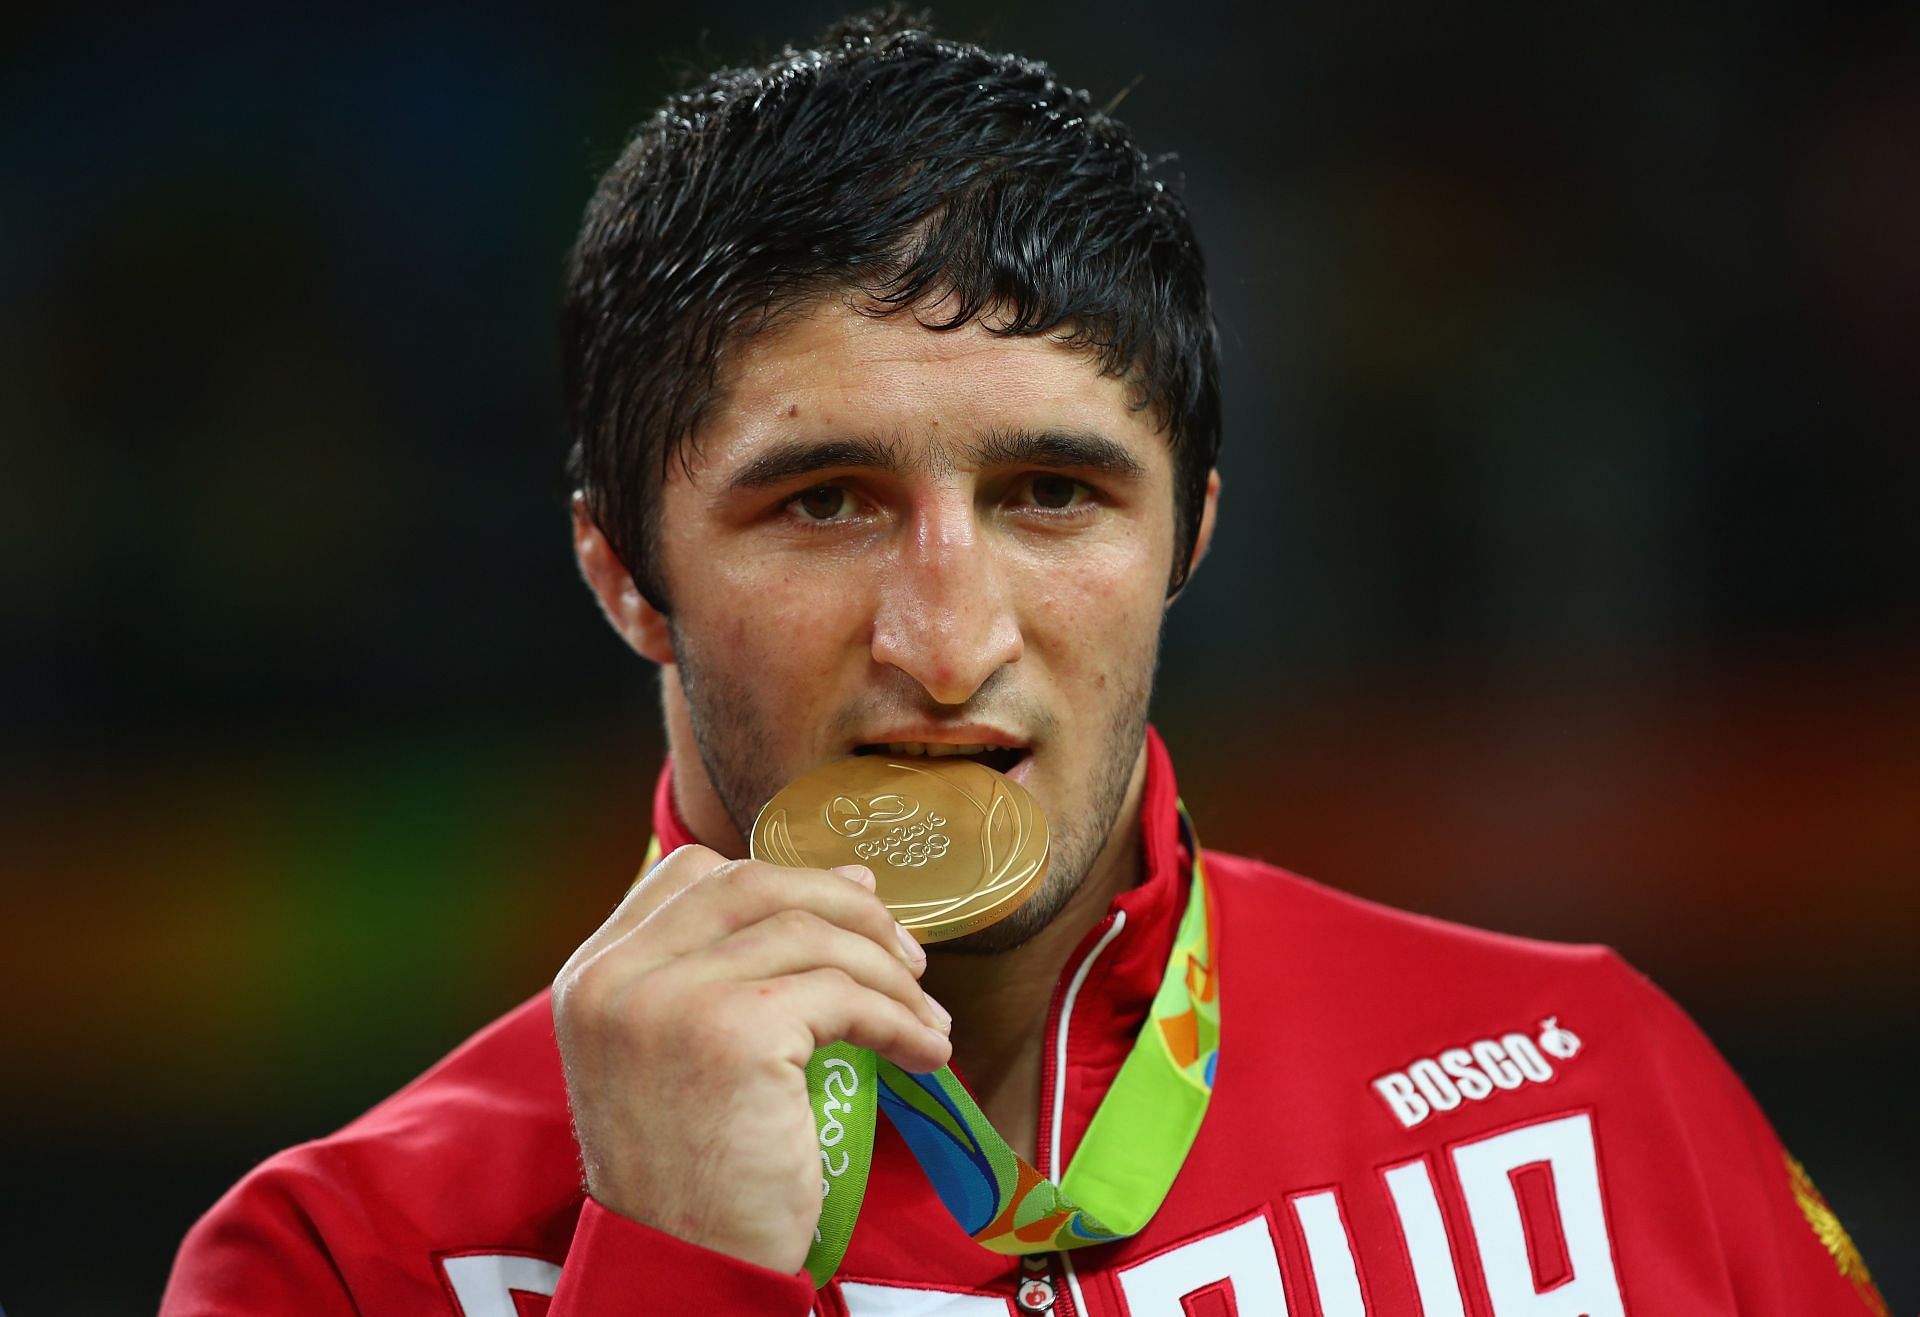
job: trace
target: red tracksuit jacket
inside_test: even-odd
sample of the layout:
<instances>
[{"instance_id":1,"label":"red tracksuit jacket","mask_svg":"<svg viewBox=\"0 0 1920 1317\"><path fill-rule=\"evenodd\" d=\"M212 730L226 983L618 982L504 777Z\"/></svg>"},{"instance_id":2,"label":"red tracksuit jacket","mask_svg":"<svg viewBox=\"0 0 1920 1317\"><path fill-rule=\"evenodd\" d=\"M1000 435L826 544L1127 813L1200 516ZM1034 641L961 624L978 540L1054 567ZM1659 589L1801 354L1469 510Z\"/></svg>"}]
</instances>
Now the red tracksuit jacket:
<instances>
[{"instance_id":1,"label":"red tracksuit jacket","mask_svg":"<svg viewBox=\"0 0 1920 1317\"><path fill-rule=\"evenodd\" d=\"M276 1155L229 1192L185 1238L161 1309L165 1316L262 1314L497 1317L743 1312L850 1317L1009 1317L1035 1311L1107 1317L1386 1317L1638 1317L1885 1313L1855 1253L1737 1078L1683 1012L1609 950L1501 937L1379 907L1250 860L1207 852L1217 898L1222 1045L1211 1107L1185 1166L1156 1218L1134 1239L1023 1263L981 1250L954 1223L889 1125L882 1120L865 1206L838 1278L825 1289L682 1242L585 1201L546 994L494 1023L406 1088L336 1134ZM1065 965L1049 1019L1037 1165L1058 1177L1128 1050L1160 979L1186 892L1171 765L1152 736L1143 814L1147 871ZM674 815L663 775L654 822L667 849L692 839Z\"/></svg>"}]
</instances>

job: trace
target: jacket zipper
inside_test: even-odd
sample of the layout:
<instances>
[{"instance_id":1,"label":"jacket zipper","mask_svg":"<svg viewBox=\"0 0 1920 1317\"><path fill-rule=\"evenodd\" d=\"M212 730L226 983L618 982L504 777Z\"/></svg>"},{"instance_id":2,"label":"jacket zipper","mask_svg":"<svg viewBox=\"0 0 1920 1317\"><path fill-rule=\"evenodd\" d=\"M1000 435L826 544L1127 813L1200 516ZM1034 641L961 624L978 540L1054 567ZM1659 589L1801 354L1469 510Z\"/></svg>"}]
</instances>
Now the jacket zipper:
<instances>
[{"instance_id":1,"label":"jacket zipper","mask_svg":"<svg viewBox=\"0 0 1920 1317\"><path fill-rule=\"evenodd\" d=\"M1083 937L1080 954L1072 958L1053 988L1044 1035L1039 1118L1036 1134L1036 1168L1058 1181L1052 1163L1055 1151L1051 1136L1055 1107L1058 1039L1068 986L1103 948L1116 916L1110 913ZM1055 1253L1024 1256L1016 1306L1023 1312L1046 1313L1053 1317L1074 1317L1075 1310L1064 1274L1064 1265L1054 1266ZM1024 1301L1030 1294L1039 1305L1030 1307ZM1045 1297L1041 1297L1036 1281L1045 1286Z\"/></svg>"},{"instance_id":2,"label":"jacket zipper","mask_svg":"<svg viewBox=\"0 0 1920 1317\"><path fill-rule=\"evenodd\" d=\"M1016 1292L1015 1306L1020 1313L1040 1317L1072 1317L1073 1308L1065 1287L1059 1283L1049 1261L1055 1254L1038 1254L1021 1256L1021 1275Z\"/></svg>"}]
</instances>

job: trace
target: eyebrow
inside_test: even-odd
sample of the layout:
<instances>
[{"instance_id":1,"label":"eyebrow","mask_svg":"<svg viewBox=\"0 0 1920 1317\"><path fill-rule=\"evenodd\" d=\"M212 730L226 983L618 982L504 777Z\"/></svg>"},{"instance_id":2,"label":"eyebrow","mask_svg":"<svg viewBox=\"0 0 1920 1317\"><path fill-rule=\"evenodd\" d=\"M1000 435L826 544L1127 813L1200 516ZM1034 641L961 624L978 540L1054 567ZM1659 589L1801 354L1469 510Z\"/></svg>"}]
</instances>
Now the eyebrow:
<instances>
[{"instance_id":1,"label":"eyebrow","mask_svg":"<svg viewBox=\"0 0 1920 1317\"><path fill-rule=\"evenodd\" d=\"M1092 430L994 430L982 441L969 447L970 454L981 466L1032 466L1085 470L1110 475L1139 477L1147 470L1121 443Z\"/></svg>"},{"instance_id":2,"label":"eyebrow","mask_svg":"<svg viewBox=\"0 0 1920 1317\"><path fill-rule=\"evenodd\" d=\"M863 437L812 441L798 440L781 443L758 455L735 472L726 483L729 492L770 488L818 471L841 468L859 468L895 471L902 466L897 445Z\"/></svg>"},{"instance_id":3,"label":"eyebrow","mask_svg":"<svg viewBox=\"0 0 1920 1317\"><path fill-rule=\"evenodd\" d=\"M983 467L1030 466L1091 471L1113 476L1140 477L1146 469L1121 443L1094 431L1048 429L1037 431L1016 428L993 431L960 451ZM897 472L908 464L901 455L899 441L883 441L874 437L844 437L818 440L794 440L775 445L743 465L727 480L727 492L750 491L779 486L820 471L851 468ZM953 453L942 446L937 450L942 460L952 460Z\"/></svg>"}]
</instances>

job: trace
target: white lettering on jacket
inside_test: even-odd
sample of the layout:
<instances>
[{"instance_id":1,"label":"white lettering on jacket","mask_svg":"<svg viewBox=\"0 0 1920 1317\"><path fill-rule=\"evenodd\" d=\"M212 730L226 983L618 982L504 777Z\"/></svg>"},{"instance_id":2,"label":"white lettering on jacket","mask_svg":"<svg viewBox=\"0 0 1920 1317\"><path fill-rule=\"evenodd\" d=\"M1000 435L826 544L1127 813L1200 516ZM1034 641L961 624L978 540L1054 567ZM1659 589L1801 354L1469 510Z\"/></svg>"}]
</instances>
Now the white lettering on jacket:
<instances>
[{"instance_id":1,"label":"white lettering on jacket","mask_svg":"<svg viewBox=\"0 0 1920 1317\"><path fill-rule=\"evenodd\" d=\"M1325 1317L1388 1317L1366 1275L1375 1266L1396 1271L1407 1265L1425 1317L1463 1317L1468 1273L1484 1279L1493 1317L1623 1317L1591 1114L1584 1111L1550 1117L1457 1144L1450 1155L1459 1188L1448 1191L1432 1172L1432 1153L1380 1170L1379 1181L1301 1191L1121 1267L1114 1273L1126 1317L1185 1317L1207 1299L1246 1316L1287 1317L1290 1293L1304 1304L1309 1293ZM1010 1299L993 1291L848 1282L837 1287L850 1317L967 1317L1011 1310ZM1345 1204L1351 1196L1377 1193L1389 1202L1399 1238L1352 1236ZM1303 1272L1290 1272L1276 1241L1276 1230L1295 1228L1304 1244ZM1110 1317L1117 1309L1088 1289L1086 1317ZM1526 1194L1521 1181L1530 1180L1540 1192Z\"/></svg>"},{"instance_id":2,"label":"white lettering on jacket","mask_svg":"<svg viewBox=\"0 0 1920 1317\"><path fill-rule=\"evenodd\" d=\"M561 1274L561 1265L533 1255L516 1253L466 1253L442 1257L439 1263L451 1291L455 1310L462 1317L515 1317L519 1310L514 1295L549 1297L555 1293Z\"/></svg>"},{"instance_id":3,"label":"white lettering on jacket","mask_svg":"<svg viewBox=\"0 0 1920 1317\"><path fill-rule=\"evenodd\" d=\"M1579 1113L1528 1125L1455 1147L1451 1156L1483 1260L1483 1273L1493 1310L1502 1317L1625 1317L1607 1229L1591 1116ZM1528 1172L1544 1176L1553 1205L1541 1220L1527 1221L1514 1176ZM1543 1276L1537 1254L1552 1250L1551 1274ZM1545 1248L1530 1245L1529 1232L1541 1237L1557 1235Z\"/></svg>"},{"instance_id":4,"label":"white lettering on jacket","mask_svg":"<svg viewBox=\"0 0 1920 1317\"><path fill-rule=\"evenodd\" d=\"M1440 1051L1435 1057L1419 1057L1402 1069L1374 1078L1371 1085L1397 1121L1405 1128L1414 1128L1435 1113L1452 1111L1466 1102L1480 1102L1498 1092L1516 1089L1529 1082L1542 1083L1552 1079L1555 1072L1549 1056L1566 1062L1583 1048L1578 1036L1560 1026L1556 1015L1543 1019L1537 1040L1522 1032L1507 1033L1498 1039L1484 1038Z\"/></svg>"},{"instance_id":5,"label":"white lettering on jacket","mask_svg":"<svg viewBox=\"0 0 1920 1317\"><path fill-rule=\"evenodd\" d=\"M1115 1276L1128 1317L1187 1317L1197 1299L1214 1294L1242 1314L1286 1317L1289 1286L1297 1298L1311 1293L1325 1317L1387 1317L1366 1277L1371 1269L1408 1266L1424 1317L1463 1317L1468 1273L1482 1278L1494 1317L1621 1317L1624 1312L1591 1113L1579 1111L1538 1120L1451 1146L1455 1189L1435 1174L1431 1152L1379 1170L1379 1179L1296 1192L1118 1269ZM515 1296L552 1296L562 1272L559 1264L528 1254L474 1251L439 1258L459 1317L512 1317L521 1309ZM1011 1317L1012 1302L1003 1291L949 1289L933 1283L849 1281L834 1285L848 1317ZM1353 1235L1347 1203L1383 1194L1395 1224L1370 1235ZM1304 1244L1304 1274L1287 1273L1275 1236L1288 1217ZM1084 1317L1103 1317L1114 1310L1101 1298L1090 1301ZM816 1312L840 1311L824 1300Z\"/></svg>"},{"instance_id":6,"label":"white lettering on jacket","mask_svg":"<svg viewBox=\"0 0 1920 1317\"><path fill-rule=\"evenodd\" d=\"M1230 1284L1239 1311L1289 1317L1285 1289L1268 1218L1263 1212L1237 1224L1204 1235L1118 1271L1118 1279L1131 1317L1186 1317L1184 1298L1206 1289Z\"/></svg>"}]
</instances>

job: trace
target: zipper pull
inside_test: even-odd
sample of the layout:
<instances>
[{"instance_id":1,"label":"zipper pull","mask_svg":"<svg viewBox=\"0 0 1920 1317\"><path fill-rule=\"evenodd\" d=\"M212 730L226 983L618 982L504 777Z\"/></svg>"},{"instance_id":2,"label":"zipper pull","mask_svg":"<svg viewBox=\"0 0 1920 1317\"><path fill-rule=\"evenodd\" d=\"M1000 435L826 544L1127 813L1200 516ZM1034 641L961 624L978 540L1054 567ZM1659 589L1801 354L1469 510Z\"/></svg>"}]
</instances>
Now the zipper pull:
<instances>
[{"instance_id":1,"label":"zipper pull","mask_svg":"<svg viewBox=\"0 0 1920 1317\"><path fill-rule=\"evenodd\" d=\"M1022 1255L1021 1262L1024 1274L1016 1291L1016 1305L1022 1314L1051 1314L1055 1303L1055 1292L1048 1263L1048 1255Z\"/></svg>"}]
</instances>

